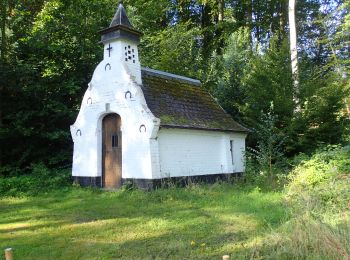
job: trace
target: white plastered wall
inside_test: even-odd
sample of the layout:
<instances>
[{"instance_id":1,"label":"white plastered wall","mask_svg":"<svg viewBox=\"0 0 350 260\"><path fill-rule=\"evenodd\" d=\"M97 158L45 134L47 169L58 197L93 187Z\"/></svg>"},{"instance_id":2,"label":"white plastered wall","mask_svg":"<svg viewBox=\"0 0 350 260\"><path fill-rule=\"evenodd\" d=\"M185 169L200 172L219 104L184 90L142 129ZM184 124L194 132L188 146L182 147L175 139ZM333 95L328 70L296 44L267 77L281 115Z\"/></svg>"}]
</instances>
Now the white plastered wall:
<instances>
[{"instance_id":1,"label":"white plastered wall","mask_svg":"<svg viewBox=\"0 0 350 260\"><path fill-rule=\"evenodd\" d=\"M170 177L239 172L244 172L244 164L243 155L245 147L245 134L183 129L159 129L160 120L154 116L148 108L141 87L141 68L139 63L137 47L134 43L122 39L104 45L104 59L96 68L89 86L84 95L79 113L75 123L71 127L71 133L74 143L73 166L72 175L83 177L97 177L102 175L102 120L107 114L115 113L120 115L122 123L121 129L122 133L122 178L151 179ZM233 140L234 147L233 158L233 165L230 149L230 140ZM130 49L132 58L128 59ZM106 47L112 47L110 53Z\"/></svg>"},{"instance_id":2,"label":"white plastered wall","mask_svg":"<svg viewBox=\"0 0 350 260\"><path fill-rule=\"evenodd\" d=\"M246 134L240 133L231 133L211 131L179 129L172 129L160 128L158 136L160 175L155 177L159 178L214 174L244 172L244 162L245 140ZM230 140L233 140L233 154L230 152ZM233 155L233 163L232 162L232 154Z\"/></svg>"},{"instance_id":3,"label":"white plastered wall","mask_svg":"<svg viewBox=\"0 0 350 260\"><path fill-rule=\"evenodd\" d=\"M104 116L111 113L115 113L119 114L121 118L122 146L122 178L134 178L151 179L154 174L152 171L152 162L156 161L151 154L151 150L158 150L153 141L157 133L159 125L159 119L155 118L147 106L140 86L141 82L141 69L138 59L137 46L131 42L121 40L104 44L104 59L96 68L89 86L84 95L79 113L75 122L71 127L71 133L74 143L73 165L72 174L74 176L94 177L101 176L102 172L102 120ZM125 53L129 50L133 50L131 60L125 61L126 56ZM110 45L112 48L110 54L107 49Z\"/></svg>"}]
</instances>

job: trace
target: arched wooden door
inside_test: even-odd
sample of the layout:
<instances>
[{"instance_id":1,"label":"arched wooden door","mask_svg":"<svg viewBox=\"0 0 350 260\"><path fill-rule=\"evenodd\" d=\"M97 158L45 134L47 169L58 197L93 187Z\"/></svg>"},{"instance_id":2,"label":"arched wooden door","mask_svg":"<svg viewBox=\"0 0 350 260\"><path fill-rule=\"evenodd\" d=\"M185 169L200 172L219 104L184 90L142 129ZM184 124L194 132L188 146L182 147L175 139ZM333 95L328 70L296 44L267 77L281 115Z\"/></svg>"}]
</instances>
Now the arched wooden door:
<instances>
[{"instance_id":1,"label":"arched wooden door","mask_svg":"<svg viewBox=\"0 0 350 260\"><path fill-rule=\"evenodd\" d=\"M121 128L121 119L119 115L115 114L109 114L103 118L102 125L102 150L102 184L104 188L118 188L121 186L122 174L122 136L120 128Z\"/></svg>"}]
</instances>

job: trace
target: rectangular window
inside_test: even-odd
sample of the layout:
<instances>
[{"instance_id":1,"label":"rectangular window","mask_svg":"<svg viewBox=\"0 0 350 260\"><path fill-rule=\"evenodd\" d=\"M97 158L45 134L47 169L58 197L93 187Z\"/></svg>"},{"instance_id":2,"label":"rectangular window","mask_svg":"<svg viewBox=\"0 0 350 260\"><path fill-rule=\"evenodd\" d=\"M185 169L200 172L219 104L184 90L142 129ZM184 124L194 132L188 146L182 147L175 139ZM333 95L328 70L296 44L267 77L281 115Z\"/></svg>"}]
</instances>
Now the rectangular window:
<instances>
[{"instance_id":1,"label":"rectangular window","mask_svg":"<svg viewBox=\"0 0 350 260\"><path fill-rule=\"evenodd\" d=\"M114 148L118 147L118 135L114 134L113 136L112 134L112 148Z\"/></svg>"},{"instance_id":2,"label":"rectangular window","mask_svg":"<svg viewBox=\"0 0 350 260\"><path fill-rule=\"evenodd\" d=\"M230 140L230 149L231 155L232 165L234 165L234 141L232 140Z\"/></svg>"}]
</instances>

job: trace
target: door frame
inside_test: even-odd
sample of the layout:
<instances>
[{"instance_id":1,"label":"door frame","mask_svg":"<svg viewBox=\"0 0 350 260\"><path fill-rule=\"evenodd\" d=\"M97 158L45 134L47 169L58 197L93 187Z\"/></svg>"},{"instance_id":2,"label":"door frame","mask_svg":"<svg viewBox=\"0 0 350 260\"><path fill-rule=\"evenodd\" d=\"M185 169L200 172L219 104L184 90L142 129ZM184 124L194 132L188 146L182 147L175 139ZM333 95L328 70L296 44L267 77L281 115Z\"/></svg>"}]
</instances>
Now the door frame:
<instances>
[{"instance_id":1,"label":"door frame","mask_svg":"<svg viewBox=\"0 0 350 260\"><path fill-rule=\"evenodd\" d=\"M122 126L123 122L122 117L119 113L111 111L112 112L104 113L100 114L98 121L97 138L97 144L98 150L97 157L97 161L99 165L98 167L98 171L97 175L101 178L100 187L104 188L103 178L104 170L103 171L104 165L104 153L103 148L104 150L103 135L103 119L107 116L113 114L114 114L120 117L120 123L121 143L122 147L121 152L121 160L123 163L123 135ZM123 164L122 162L121 169L121 180L123 176Z\"/></svg>"}]
</instances>

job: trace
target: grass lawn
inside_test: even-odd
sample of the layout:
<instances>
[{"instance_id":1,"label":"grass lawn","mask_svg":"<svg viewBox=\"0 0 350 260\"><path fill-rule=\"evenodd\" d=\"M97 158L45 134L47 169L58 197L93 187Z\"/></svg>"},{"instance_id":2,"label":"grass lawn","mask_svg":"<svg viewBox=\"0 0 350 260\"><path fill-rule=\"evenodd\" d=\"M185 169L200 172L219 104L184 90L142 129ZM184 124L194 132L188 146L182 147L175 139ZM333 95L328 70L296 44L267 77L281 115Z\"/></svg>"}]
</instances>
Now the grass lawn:
<instances>
[{"instance_id":1,"label":"grass lawn","mask_svg":"<svg viewBox=\"0 0 350 260\"><path fill-rule=\"evenodd\" d=\"M113 259L117 258L130 259L221 259L222 255L229 254L232 259L250 258L254 252L256 245L267 239L269 233L287 220L289 214L282 202L282 194L277 192L260 192L256 190L243 189L227 184L216 184L211 186L202 185L185 188L160 189L152 192L132 191L111 192L76 188L71 188L31 197L12 198L10 197L0 198L0 250L11 246L14 250L14 259Z\"/></svg>"}]
</instances>

